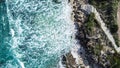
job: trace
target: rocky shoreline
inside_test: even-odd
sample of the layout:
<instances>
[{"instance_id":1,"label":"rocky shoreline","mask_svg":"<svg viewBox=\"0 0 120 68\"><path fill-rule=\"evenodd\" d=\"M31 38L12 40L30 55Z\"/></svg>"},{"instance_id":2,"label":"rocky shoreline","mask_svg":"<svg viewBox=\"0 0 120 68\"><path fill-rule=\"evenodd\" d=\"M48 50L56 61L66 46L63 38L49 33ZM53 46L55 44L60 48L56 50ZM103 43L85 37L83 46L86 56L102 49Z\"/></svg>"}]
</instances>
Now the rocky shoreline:
<instances>
[{"instance_id":1,"label":"rocky shoreline","mask_svg":"<svg viewBox=\"0 0 120 68\"><path fill-rule=\"evenodd\" d=\"M87 60L85 51L83 46L80 45L84 45L86 42L81 40L83 39L79 37L81 34L81 37L84 37L84 34L80 33L82 34L78 33L81 31L85 31L81 29L82 30L78 30L81 28L79 28L82 24L83 23L85 22L86 16L85 18L85 13L84 12L80 10L81 11L77 10L80 8L81 4L83 4L87 2L85 0L81 1L83 0L79 1L75 0L70 0L70 4L72 5L73 12L72 13L72 17L71 17L74 22L75 25L77 30L76 36L76 40L78 41L76 45L74 45L76 46L72 48L70 53L66 54L63 58L63 64L65 64L65 68L90 68ZM79 41L80 40L82 41Z\"/></svg>"},{"instance_id":2,"label":"rocky shoreline","mask_svg":"<svg viewBox=\"0 0 120 68\"><path fill-rule=\"evenodd\" d=\"M77 30L76 36L76 40L78 40L78 42L75 46L71 51L71 52L65 55L63 59L64 62L63 63L65 66L65 68L108 68L114 65L114 64L119 57L117 56L119 56L116 52L113 47L113 45L100 26L96 20L94 16L94 14L86 12L87 11L83 10L81 6L86 4L90 4L88 2L88 0L70 0L70 5L71 3L73 11L72 14L72 20L73 20ZM91 24L89 24L89 18L91 22L91 20L93 20Z\"/></svg>"}]
</instances>

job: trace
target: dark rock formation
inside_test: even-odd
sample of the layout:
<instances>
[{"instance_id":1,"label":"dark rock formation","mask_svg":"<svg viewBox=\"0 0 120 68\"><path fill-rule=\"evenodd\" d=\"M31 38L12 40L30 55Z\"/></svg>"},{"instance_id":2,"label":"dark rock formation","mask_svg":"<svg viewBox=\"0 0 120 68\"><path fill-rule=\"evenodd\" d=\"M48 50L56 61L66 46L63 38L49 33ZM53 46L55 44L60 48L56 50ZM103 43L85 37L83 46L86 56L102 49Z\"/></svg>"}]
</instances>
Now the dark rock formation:
<instances>
[{"instance_id":1,"label":"dark rock formation","mask_svg":"<svg viewBox=\"0 0 120 68\"><path fill-rule=\"evenodd\" d=\"M116 55L111 43L106 36L101 28L97 22L94 18L94 16L91 16L86 13L86 11L81 10L81 5L83 4L87 4L88 1L86 0L69 0L73 3L71 3L73 7L72 6L73 10L72 16L77 30L76 36L76 40L77 40L81 41L79 43L83 48L85 52L84 56L88 62L90 67L91 68L109 68L115 63L113 63L110 61L118 62L113 60L118 60L118 57L114 57L113 54L115 54ZM75 60L72 56L71 53L66 54L63 58L64 61L65 59L66 68L78 68L78 67L75 62ZM83 52L80 52L80 56L82 53ZM86 68L84 65L83 68ZM90 21L89 19L90 17ZM83 57L82 59L84 59ZM112 59L113 58L115 59Z\"/></svg>"}]
</instances>

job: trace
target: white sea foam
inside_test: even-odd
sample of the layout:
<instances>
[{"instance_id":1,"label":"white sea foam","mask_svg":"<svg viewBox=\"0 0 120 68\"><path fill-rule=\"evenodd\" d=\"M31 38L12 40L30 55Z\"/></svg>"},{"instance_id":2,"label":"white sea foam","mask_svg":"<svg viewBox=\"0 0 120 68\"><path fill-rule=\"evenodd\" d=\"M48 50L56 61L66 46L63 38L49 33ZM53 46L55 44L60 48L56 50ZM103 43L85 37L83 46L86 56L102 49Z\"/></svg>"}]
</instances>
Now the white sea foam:
<instances>
[{"instance_id":1,"label":"white sea foam","mask_svg":"<svg viewBox=\"0 0 120 68\"><path fill-rule=\"evenodd\" d=\"M13 38L14 35L15 34L13 29L11 29L11 34Z\"/></svg>"},{"instance_id":2,"label":"white sea foam","mask_svg":"<svg viewBox=\"0 0 120 68\"><path fill-rule=\"evenodd\" d=\"M66 67L62 64L62 60L61 57L59 63L58 68L64 68Z\"/></svg>"},{"instance_id":3,"label":"white sea foam","mask_svg":"<svg viewBox=\"0 0 120 68\"><path fill-rule=\"evenodd\" d=\"M32 1L33 0L28 1L24 0L6 0L7 7L7 11L9 19L11 31L12 38L11 43L12 41L12 46L11 50L13 51L14 57L22 68L30 68L28 67L34 68L38 68L36 67L43 68L48 68L49 65L49 68L54 68L57 64L59 59L58 58L66 52L68 52L71 46L73 46L73 44L75 44L74 38L70 38L73 36L74 36L75 31L74 28L75 27L73 22L71 21L70 17L71 13L71 9L67 2L68 1L61 1L61 3L59 4L55 4L52 0L40 1L40 2L36 0Z\"/></svg>"}]
</instances>

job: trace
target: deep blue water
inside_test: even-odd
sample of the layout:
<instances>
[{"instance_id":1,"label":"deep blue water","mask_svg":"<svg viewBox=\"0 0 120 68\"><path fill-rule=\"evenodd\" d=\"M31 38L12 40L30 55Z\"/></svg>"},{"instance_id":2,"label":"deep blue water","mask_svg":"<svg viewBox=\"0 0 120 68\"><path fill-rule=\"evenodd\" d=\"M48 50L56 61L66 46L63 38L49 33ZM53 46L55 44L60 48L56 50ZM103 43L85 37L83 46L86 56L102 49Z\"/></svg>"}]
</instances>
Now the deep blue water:
<instances>
[{"instance_id":1,"label":"deep blue water","mask_svg":"<svg viewBox=\"0 0 120 68\"><path fill-rule=\"evenodd\" d=\"M9 0L3 1L1 0L0 3L0 68L57 68L61 67L59 65L60 57L64 54L68 52L69 52L70 48L75 44L74 37L74 33L75 33L74 29L74 25L70 18L71 13L71 9L69 4L68 4L67 0L60 0L57 3L52 0Z\"/></svg>"}]
</instances>

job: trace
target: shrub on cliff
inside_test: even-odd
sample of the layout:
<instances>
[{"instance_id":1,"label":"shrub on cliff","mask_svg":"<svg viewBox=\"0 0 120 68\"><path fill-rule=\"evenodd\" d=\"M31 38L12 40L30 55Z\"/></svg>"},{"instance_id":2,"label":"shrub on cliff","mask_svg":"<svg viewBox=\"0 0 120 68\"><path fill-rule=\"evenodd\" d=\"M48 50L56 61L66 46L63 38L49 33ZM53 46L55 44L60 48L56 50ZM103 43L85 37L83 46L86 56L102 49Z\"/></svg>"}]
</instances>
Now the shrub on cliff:
<instances>
[{"instance_id":1,"label":"shrub on cliff","mask_svg":"<svg viewBox=\"0 0 120 68\"><path fill-rule=\"evenodd\" d=\"M95 18L93 17L95 17L94 13L91 13L88 17L87 24L86 25L89 30L93 30L92 29L94 26L94 22Z\"/></svg>"},{"instance_id":2,"label":"shrub on cliff","mask_svg":"<svg viewBox=\"0 0 120 68\"><path fill-rule=\"evenodd\" d=\"M111 33L116 33L118 30L118 25L116 24L114 24L110 26L110 29Z\"/></svg>"}]
</instances>

